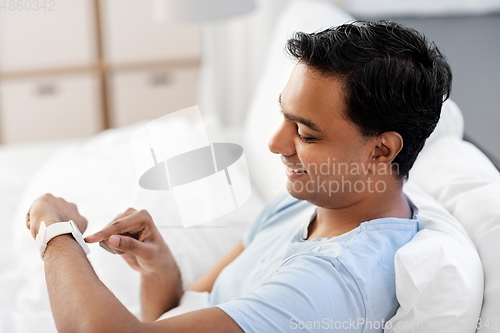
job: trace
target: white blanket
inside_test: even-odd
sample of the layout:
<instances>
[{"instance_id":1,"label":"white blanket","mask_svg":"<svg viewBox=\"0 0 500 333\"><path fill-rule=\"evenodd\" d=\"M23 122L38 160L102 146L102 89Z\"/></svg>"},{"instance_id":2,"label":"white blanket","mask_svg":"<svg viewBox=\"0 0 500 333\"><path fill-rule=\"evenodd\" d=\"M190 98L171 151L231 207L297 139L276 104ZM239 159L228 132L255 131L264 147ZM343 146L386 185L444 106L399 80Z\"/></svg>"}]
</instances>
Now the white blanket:
<instances>
[{"instance_id":1,"label":"white blanket","mask_svg":"<svg viewBox=\"0 0 500 333\"><path fill-rule=\"evenodd\" d=\"M183 228L171 193L167 191L150 191L140 188L136 182L130 150L130 138L140 124L131 127L106 131L83 142L75 142L61 149L47 161L34 177L21 199L15 198L18 203L14 217L2 223L11 227L5 238L13 240L10 244L2 242L0 259L4 267L0 274L0 332L55 332L44 279L43 266L33 240L25 226L25 215L31 204L39 195L48 192L77 204L80 212L90 221L86 235L97 231L129 207L149 210L179 264L185 285L192 283L239 240L247 226L260 211L264 204L254 195L240 208L211 222L188 229ZM132 313L139 316L139 276L119 257L108 253L97 245L90 245L91 251L89 258L97 274L105 284ZM3 198L8 197L8 193L2 193Z\"/></svg>"}]
</instances>

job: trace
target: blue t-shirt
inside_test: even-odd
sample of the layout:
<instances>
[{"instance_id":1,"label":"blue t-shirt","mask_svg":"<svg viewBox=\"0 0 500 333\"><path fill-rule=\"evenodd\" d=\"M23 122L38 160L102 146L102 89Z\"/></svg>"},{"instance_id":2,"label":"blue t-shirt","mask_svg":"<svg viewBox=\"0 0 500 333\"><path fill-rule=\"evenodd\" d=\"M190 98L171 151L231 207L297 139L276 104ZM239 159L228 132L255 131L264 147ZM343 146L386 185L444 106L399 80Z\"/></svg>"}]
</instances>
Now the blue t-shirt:
<instances>
[{"instance_id":1,"label":"blue t-shirt","mask_svg":"<svg viewBox=\"0 0 500 333\"><path fill-rule=\"evenodd\" d=\"M413 212L413 219L381 218L361 223L359 227L337 237L307 240L308 226L316 214L316 207L306 201L298 200L286 193L279 196L265 208L243 237L244 250L234 261L221 271L210 295L210 303L226 312L245 332L292 332L301 331L382 332L384 323L394 315L398 306L395 291L394 255L398 249L410 241L418 230L417 219L417 207L407 198Z\"/></svg>"}]
</instances>

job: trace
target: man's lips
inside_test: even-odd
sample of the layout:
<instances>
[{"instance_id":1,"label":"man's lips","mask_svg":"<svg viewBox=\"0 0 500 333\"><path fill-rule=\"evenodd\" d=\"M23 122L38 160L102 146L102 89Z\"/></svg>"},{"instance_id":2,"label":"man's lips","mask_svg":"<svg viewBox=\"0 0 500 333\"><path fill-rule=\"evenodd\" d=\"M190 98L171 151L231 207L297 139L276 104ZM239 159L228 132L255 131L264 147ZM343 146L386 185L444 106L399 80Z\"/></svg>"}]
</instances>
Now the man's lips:
<instances>
[{"instance_id":1,"label":"man's lips","mask_svg":"<svg viewBox=\"0 0 500 333\"><path fill-rule=\"evenodd\" d=\"M289 166L285 166L287 171L297 173L297 174L300 173L307 173L307 171L303 168L294 168Z\"/></svg>"},{"instance_id":2,"label":"man's lips","mask_svg":"<svg viewBox=\"0 0 500 333\"><path fill-rule=\"evenodd\" d=\"M307 173L306 169L305 168L302 163L293 163L287 162L282 156L282 161L285 166L285 167L288 172L298 174Z\"/></svg>"}]
</instances>

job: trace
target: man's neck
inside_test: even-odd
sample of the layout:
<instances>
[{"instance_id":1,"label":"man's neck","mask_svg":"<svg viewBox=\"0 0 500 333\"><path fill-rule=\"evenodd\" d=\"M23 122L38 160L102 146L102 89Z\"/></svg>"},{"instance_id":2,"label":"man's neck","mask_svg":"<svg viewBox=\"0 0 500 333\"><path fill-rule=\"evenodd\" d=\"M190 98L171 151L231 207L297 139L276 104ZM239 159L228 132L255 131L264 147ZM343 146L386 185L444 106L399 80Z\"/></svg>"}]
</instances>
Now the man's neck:
<instances>
[{"instance_id":1,"label":"man's neck","mask_svg":"<svg viewBox=\"0 0 500 333\"><path fill-rule=\"evenodd\" d=\"M364 199L348 207L332 209L322 207L318 207L316 219L309 225L308 232L308 239L325 238L329 238L341 235L359 226L362 222L369 221L374 219L391 217L402 218L412 218L412 210L401 188L397 188L390 193L367 195Z\"/></svg>"}]
</instances>

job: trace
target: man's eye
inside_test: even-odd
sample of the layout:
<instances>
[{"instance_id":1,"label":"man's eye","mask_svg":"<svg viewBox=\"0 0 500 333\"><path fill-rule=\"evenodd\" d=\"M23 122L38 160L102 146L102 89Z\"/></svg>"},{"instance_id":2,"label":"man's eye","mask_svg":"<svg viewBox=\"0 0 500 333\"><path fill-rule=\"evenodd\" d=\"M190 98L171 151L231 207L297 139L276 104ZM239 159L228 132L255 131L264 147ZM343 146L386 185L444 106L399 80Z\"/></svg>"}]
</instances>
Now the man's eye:
<instances>
[{"instance_id":1,"label":"man's eye","mask_svg":"<svg viewBox=\"0 0 500 333\"><path fill-rule=\"evenodd\" d=\"M315 139L312 137L305 137L301 135L297 132L297 137L298 135L299 139L305 142L309 142Z\"/></svg>"}]
</instances>

